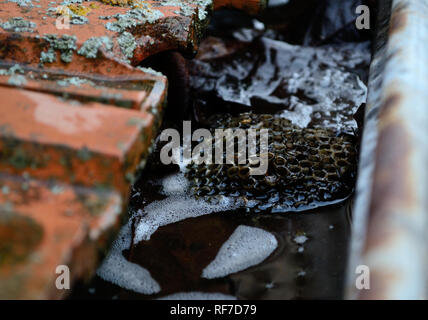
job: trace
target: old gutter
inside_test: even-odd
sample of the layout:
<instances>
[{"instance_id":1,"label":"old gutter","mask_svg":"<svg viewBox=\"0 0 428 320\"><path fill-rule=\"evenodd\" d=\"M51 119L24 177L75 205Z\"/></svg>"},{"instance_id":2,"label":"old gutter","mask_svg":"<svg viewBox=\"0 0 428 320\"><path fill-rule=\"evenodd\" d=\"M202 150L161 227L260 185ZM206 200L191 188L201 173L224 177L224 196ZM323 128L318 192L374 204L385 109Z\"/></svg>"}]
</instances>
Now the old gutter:
<instances>
[{"instance_id":1,"label":"old gutter","mask_svg":"<svg viewBox=\"0 0 428 320\"><path fill-rule=\"evenodd\" d=\"M428 102L428 0L380 0L379 20L374 55L370 71L368 102L365 114L365 128L362 141L360 164L353 221L353 233L349 260L347 298L354 299L426 299L426 286L427 282L426 265L427 198ZM363 288L357 289L356 282L362 280L356 272L359 265L367 266L370 273Z\"/></svg>"}]
</instances>

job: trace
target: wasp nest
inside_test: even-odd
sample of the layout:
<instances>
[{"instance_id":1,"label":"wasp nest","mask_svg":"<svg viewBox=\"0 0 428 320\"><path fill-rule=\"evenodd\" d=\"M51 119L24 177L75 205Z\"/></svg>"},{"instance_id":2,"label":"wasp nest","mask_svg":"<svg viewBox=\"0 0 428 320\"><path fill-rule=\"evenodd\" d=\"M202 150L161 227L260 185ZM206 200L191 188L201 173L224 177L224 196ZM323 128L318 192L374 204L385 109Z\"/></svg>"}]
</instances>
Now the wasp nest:
<instances>
[{"instance_id":1,"label":"wasp nest","mask_svg":"<svg viewBox=\"0 0 428 320\"><path fill-rule=\"evenodd\" d=\"M212 128L251 129L268 129L269 134L268 153L268 169L265 175L250 175L250 168L259 166L259 163L252 161L250 156L245 165L215 164L205 165L190 164L186 174L190 181L193 191L199 196L211 196L222 195L232 197L239 197L247 201L248 207L252 207L254 211L263 211L278 212L302 210L344 199L352 192L356 173L356 150L354 137L347 135L339 135L329 129L315 128L299 128L286 119L277 118L271 115L259 115L247 113L235 117L225 116L216 116L212 122ZM235 148L235 164L238 157L238 139L233 141Z\"/></svg>"}]
</instances>

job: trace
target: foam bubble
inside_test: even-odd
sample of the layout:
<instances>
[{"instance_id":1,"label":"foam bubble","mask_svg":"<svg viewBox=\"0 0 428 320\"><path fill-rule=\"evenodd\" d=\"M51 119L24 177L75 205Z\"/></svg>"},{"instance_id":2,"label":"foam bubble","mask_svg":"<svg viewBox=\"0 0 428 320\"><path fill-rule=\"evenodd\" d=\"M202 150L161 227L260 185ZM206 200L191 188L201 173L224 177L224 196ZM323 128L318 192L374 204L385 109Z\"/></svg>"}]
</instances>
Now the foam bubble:
<instances>
[{"instance_id":1,"label":"foam bubble","mask_svg":"<svg viewBox=\"0 0 428 320\"><path fill-rule=\"evenodd\" d=\"M162 193L169 196L183 194L183 190L187 190L189 186L189 182L182 172L179 173L170 175L166 177L162 180Z\"/></svg>"},{"instance_id":2,"label":"foam bubble","mask_svg":"<svg viewBox=\"0 0 428 320\"><path fill-rule=\"evenodd\" d=\"M113 244L112 248L100 267L99 267L96 274L103 279L119 286L122 288L134 291L139 293L148 295L158 293L161 289L159 285L151 276L148 270L136 264L130 262L122 255L122 251L129 248L131 244L131 231L130 222L128 222L121 230L118 237Z\"/></svg>"},{"instance_id":3,"label":"foam bubble","mask_svg":"<svg viewBox=\"0 0 428 320\"><path fill-rule=\"evenodd\" d=\"M223 245L220 249L215 259L203 270L202 275L203 278L211 279L223 277L236 272L243 270L260 263L270 256L277 247L278 243L274 235L262 229L242 225L238 227L227 241Z\"/></svg>"},{"instance_id":4,"label":"foam bubble","mask_svg":"<svg viewBox=\"0 0 428 320\"><path fill-rule=\"evenodd\" d=\"M181 293L177 293L166 296L159 299L157 300L237 300L237 298L232 296L219 293L215 293L193 292L183 292Z\"/></svg>"},{"instance_id":5,"label":"foam bubble","mask_svg":"<svg viewBox=\"0 0 428 320\"><path fill-rule=\"evenodd\" d=\"M294 242L298 244L302 244L306 243L307 239L308 240L310 239L305 235L301 234L303 235L298 235L293 238Z\"/></svg>"},{"instance_id":6,"label":"foam bubble","mask_svg":"<svg viewBox=\"0 0 428 320\"><path fill-rule=\"evenodd\" d=\"M149 240L152 234L160 227L190 218L196 217L222 211L233 209L242 206L241 202L231 198L223 197L216 198L209 201L201 199L197 199L189 193L188 182L184 175L185 165L182 164L178 173L165 177L160 182L163 187L162 193L167 196L165 199L152 202L143 209L140 209L134 213L128 224L123 227L109 254L97 271L98 275L105 280L113 283L123 288L144 294L152 294L160 292L161 289L159 285L151 276L148 270L126 260L122 255L122 251L130 248L132 235L131 230L131 221L135 221L135 232L134 245L143 240ZM134 219L140 217L142 219Z\"/></svg>"},{"instance_id":7,"label":"foam bubble","mask_svg":"<svg viewBox=\"0 0 428 320\"><path fill-rule=\"evenodd\" d=\"M161 183L163 194L168 196L165 199L153 202L145 207L143 213L144 217L135 225L135 235L134 242L137 243L143 240L149 240L152 234L160 227L187 219L201 216L217 212L234 209L243 205L239 200L222 196L208 200L202 199L196 199L189 191L189 183L184 174L186 165L189 159L180 165L180 172L168 176L162 179Z\"/></svg>"},{"instance_id":8,"label":"foam bubble","mask_svg":"<svg viewBox=\"0 0 428 320\"><path fill-rule=\"evenodd\" d=\"M238 207L239 203L233 199L225 197L220 197L210 202L192 197L185 194L177 194L160 201L156 201L146 206L144 211L146 214L139 222L136 226L134 242L137 243L143 240L149 240L152 234L160 227L187 219L232 209Z\"/></svg>"}]
</instances>

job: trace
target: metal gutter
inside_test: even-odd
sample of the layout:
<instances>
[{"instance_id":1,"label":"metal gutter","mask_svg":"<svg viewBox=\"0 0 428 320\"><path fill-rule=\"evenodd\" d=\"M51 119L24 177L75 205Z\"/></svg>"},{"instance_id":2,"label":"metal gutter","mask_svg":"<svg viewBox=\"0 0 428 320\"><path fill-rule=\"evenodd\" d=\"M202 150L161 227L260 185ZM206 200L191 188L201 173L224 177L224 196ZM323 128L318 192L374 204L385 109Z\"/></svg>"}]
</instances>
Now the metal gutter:
<instances>
[{"instance_id":1,"label":"metal gutter","mask_svg":"<svg viewBox=\"0 0 428 320\"><path fill-rule=\"evenodd\" d=\"M426 269L427 241L426 234L428 208L427 204L428 120L428 0L380 0L379 21L373 59L370 70L369 89L361 151L359 172L353 221L353 231L350 252L346 298L351 299L426 299L427 274ZM369 283L370 289L356 289L356 268L360 265L366 265L370 271Z\"/></svg>"}]
</instances>

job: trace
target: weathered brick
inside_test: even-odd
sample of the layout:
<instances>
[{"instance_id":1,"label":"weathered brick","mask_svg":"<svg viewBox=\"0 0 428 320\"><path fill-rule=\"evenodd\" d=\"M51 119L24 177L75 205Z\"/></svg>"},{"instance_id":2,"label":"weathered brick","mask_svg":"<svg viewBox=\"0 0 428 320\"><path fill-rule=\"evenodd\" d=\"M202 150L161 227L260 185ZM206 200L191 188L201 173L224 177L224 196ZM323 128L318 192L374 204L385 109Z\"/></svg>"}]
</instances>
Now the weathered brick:
<instances>
[{"instance_id":1,"label":"weathered brick","mask_svg":"<svg viewBox=\"0 0 428 320\"><path fill-rule=\"evenodd\" d=\"M84 73L88 71L106 75L111 74L125 74L129 73L126 63L137 64L146 58L156 53L167 50L179 50L190 53L196 52L208 16L206 10L210 9L209 1L201 2L186 0L172 2L130 0L123 6L112 5L113 1L108 0L98 1L86 1L81 4L75 4L59 7L60 3L53 5L50 0L40 0L36 6L19 6L19 1L7 1L3 3L0 18L3 23L0 27L0 60L13 61L37 66L41 63L46 67ZM58 29L56 22L61 14L70 18L70 28Z\"/></svg>"},{"instance_id":2,"label":"weathered brick","mask_svg":"<svg viewBox=\"0 0 428 320\"><path fill-rule=\"evenodd\" d=\"M0 105L0 298L39 299L64 297L69 291L59 290L54 286L57 275L54 268L59 265L66 265L70 268L72 281L89 278L99 263L100 253L107 249L118 228L121 214L125 209L129 187L141 161L147 157L154 137L159 127L166 98L167 81L164 76L133 69L134 74L110 77L90 74L76 76L65 72L57 72L47 68L40 70L26 66L8 65L3 62L0 67L0 98L5 102Z\"/></svg>"},{"instance_id":3,"label":"weathered brick","mask_svg":"<svg viewBox=\"0 0 428 320\"><path fill-rule=\"evenodd\" d=\"M8 102L0 104L0 172L19 175L24 172L41 179L57 179L68 183L95 186L112 187L125 195L139 162L147 153L154 135L153 126L155 119L153 115L149 113L107 106L94 102L73 106L70 101L63 101L55 96L24 90L0 87L0 96Z\"/></svg>"},{"instance_id":4,"label":"weathered brick","mask_svg":"<svg viewBox=\"0 0 428 320\"><path fill-rule=\"evenodd\" d=\"M28 299L61 298L67 294L67 290L58 290L55 285L57 276L56 269L58 265L65 265L69 267L71 284L78 279L88 279L92 274L104 252L119 226L120 214L123 210L124 203L123 199L117 192L76 187L58 183L41 182L27 177L13 177L2 174L0 178L0 299Z\"/></svg>"},{"instance_id":5,"label":"weathered brick","mask_svg":"<svg viewBox=\"0 0 428 320\"><path fill-rule=\"evenodd\" d=\"M241 10L243 10L250 14L257 14L265 8L266 8L268 0L215 0L214 3L214 9L217 9L225 7L234 8Z\"/></svg>"},{"instance_id":6,"label":"weathered brick","mask_svg":"<svg viewBox=\"0 0 428 320\"><path fill-rule=\"evenodd\" d=\"M150 73L132 68L133 73L129 75L116 75L104 76L91 73L78 75L62 72L56 72L48 68L40 69L17 64L0 62L0 86L17 87L33 91L46 93L72 100L76 100L82 102L98 102L115 106L139 110L146 112L159 112L166 101L167 78L148 69Z\"/></svg>"},{"instance_id":7,"label":"weathered brick","mask_svg":"<svg viewBox=\"0 0 428 320\"><path fill-rule=\"evenodd\" d=\"M28 299L61 298L68 293L55 287L57 265L66 265L71 269L71 282L90 277L118 228L121 214L126 206L128 190L139 165L146 159L160 124L167 91L167 79L155 72L132 67L153 54L168 50L178 50L193 55L197 50L211 2L186 0L173 2L130 0L116 0L86 1L61 7L50 0L30 1L6 1L0 8L0 138L0 299ZM60 14L71 19L70 28L60 28L55 24ZM245 0L226 2L240 8Z\"/></svg>"}]
</instances>

